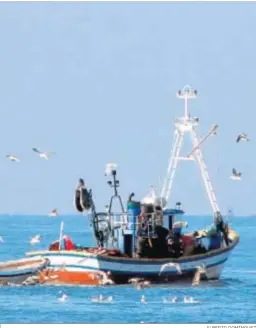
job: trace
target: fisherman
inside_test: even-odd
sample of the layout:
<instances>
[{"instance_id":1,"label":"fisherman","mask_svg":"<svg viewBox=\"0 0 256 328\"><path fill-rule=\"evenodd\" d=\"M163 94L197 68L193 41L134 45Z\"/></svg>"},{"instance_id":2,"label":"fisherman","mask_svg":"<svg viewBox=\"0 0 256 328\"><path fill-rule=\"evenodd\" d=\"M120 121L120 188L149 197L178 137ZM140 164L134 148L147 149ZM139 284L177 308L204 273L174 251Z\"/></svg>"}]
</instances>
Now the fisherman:
<instances>
[{"instance_id":1,"label":"fisherman","mask_svg":"<svg viewBox=\"0 0 256 328\"><path fill-rule=\"evenodd\" d=\"M222 217L221 213L218 211L217 211L214 219L217 231L217 232L221 232L223 235L223 237L227 246L229 245L228 232L228 224L225 224Z\"/></svg>"},{"instance_id":2,"label":"fisherman","mask_svg":"<svg viewBox=\"0 0 256 328\"><path fill-rule=\"evenodd\" d=\"M169 233L169 230L164 227L163 226L163 213L162 208L160 205L156 205L153 217L154 237L153 242L154 254L156 258L163 258L168 257L168 247L166 238Z\"/></svg>"},{"instance_id":3,"label":"fisherman","mask_svg":"<svg viewBox=\"0 0 256 328\"><path fill-rule=\"evenodd\" d=\"M144 206L141 206L141 212L138 218L137 234L136 247L136 253L137 257L142 257L146 255L148 246L147 240L148 230L148 219L146 215L146 211Z\"/></svg>"},{"instance_id":4,"label":"fisherman","mask_svg":"<svg viewBox=\"0 0 256 328\"><path fill-rule=\"evenodd\" d=\"M170 229L169 233L166 238L168 246L168 249L169 257L173 257L178 258L183 255L184 251L184 247L181 236L179 233L173 233L172 229L171 231Z\"/></svg>"}]
</instances>

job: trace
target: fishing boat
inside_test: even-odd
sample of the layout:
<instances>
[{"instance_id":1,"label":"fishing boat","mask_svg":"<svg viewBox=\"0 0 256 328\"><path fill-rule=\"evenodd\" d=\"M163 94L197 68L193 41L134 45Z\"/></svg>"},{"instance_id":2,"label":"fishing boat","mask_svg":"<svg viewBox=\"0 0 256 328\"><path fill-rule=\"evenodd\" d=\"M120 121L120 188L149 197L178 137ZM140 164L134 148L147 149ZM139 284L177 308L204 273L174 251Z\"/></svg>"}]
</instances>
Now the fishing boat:
<instances>
[{"instance_id":1,"label":"fishing boat","mask_svg":"<svg viewBox=\"0 0 256 328\"><path fill-rule=\"evenodd\" d=\"M111 197L107 212L97 212L92 195L92 191L85 188L82 178L75 194L75 208L82 213L91 213L92 230L96 241L96 246L91 248L78 246L73 242L71 238L63 233L63 223L61 226L59 239L51 244L48 250L29 252L25 255L34 259L43 256L49 260L49 265L40 278L51 283L78 284L100 284L99 272L106 273L115 283L125 284L132 278L138 277L155 282L166 282L192 278L198 268L203 266L205 270L202 279L219 279L224 265L233 250L239 242L239 235L230 227L221 214L203 156L201 146L211 135L215 134L218 126L214 125L204 138L199 139L196 132L196 128L199 124L199 118L191 117L188 105L189 99L197 97L197 91L190 86L186 86L177 92L177 97L185 100L185 115L175 119L174 141L165 179L160 195L152 187L149 194L140 201L133 201L134 193L130 195L125 208L118 191L120 183L117 179L117 166L113 163L108 164L104 173L112 179L107 183L113 188L114 193ZM182 160L193 161L198 164L213 213L213 222L211 227L197 231L185 232L188 223L183 220L184 212L179 202L172 207L168 207L177 165ZM192 151L185 157L180 155L185 134L190 134L193 145ZM112 209L114 199L120 203L120 210L117 214Z\"/></svg>"},{"instance_id":2,"label":"fishing boat","mask_svg":"<svg viewBox=\"0 0 256 328\"><path fill-rule=\"evenodd\" d=\"M31 259L25 258L24 259L18 260L14 260L0 263L0 284L5 284L10 283L21 284L25 281L30 277L37 275L38 275L39 272L47 267L49 263L48 259L44 258Z\"/></svg>"}]
</instances>

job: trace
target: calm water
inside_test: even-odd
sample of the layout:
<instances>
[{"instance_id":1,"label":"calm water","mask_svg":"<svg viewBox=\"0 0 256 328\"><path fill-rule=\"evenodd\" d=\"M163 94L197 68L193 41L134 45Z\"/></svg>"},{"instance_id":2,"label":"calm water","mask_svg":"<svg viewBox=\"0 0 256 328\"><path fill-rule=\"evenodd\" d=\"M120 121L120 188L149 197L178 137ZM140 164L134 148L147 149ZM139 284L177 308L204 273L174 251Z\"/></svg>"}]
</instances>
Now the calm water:
<instances>
[{"instance_id":1,"label":"calm water","mask_svg":"<svg viewBox=\"0 0 256 328\"><path fill-rule=\"evenodd\" d=\"M52 286L8 287L0 287L0 323L138 323L142 321L146 323L198 323L228 322L251 323L256 322L256 299L255 295L256 283L255 241L256 231L256 218L232 218L232 227L237 230L241 238L240 244L235 249L225 267L221 280L217 282L206 282L197 287L191 287L187 285L179 285L159 286L137 291L133 286L87 287ZM57 239L59 234L59 226L62 219L65 223L65 231L76 243L93 245L88 223L85 218L75 216L52 218L40 216L0 216L1 227L0 234L5 242L0 245L0 261L2 261L24 257L25 252L34 249L46 248L52 241ZM163 297L175 297L191 296L198 300L198 304L185 304L181 302L176 304L163 304ZM188 217L189 227L194 230L211 223L211 218L204 218ZM90 302L92 297L97 297L101 293L105 296L113 296L113 304L99 304ZM29 243L29 238L39 232L42 236L41 245L32 246ZM69 296L67 301L63 303L58 302L59 292L64 292ZM140 304L140 298L143 293L147 299L148 304Z\"/></svg>"}]
</instances>

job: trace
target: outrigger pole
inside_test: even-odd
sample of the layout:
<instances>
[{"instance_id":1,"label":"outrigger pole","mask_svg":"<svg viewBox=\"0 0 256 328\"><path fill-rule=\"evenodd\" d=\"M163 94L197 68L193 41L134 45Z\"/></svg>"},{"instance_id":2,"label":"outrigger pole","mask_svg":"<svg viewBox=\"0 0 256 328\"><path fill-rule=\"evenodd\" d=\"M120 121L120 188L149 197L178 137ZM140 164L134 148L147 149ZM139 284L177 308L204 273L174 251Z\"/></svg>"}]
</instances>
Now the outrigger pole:
<instances>
[{"instance_id":1,"label":"outrigger pole","mask_svg":"<svg viewBox=\"0 0 256 328\"><path fill-rule=\"evenodd\" d=\"M177 166L179 160L195 160L199 166L201 174L205 187L212 209L214 213L219 212L219 209L214 191L210 179L206 165L204 161L202 152L200 146L209 136L215 132L218 126L213 126L207 136L200 141L198 137L197 138L196 128L199 124L199 118L195 117L191 118L188 106L188 100L196 98L198 93L196 90L189 86L185 86L182 90L177 91L177 98L185 100L185 112L184 116L175 119L175 126L173 146L169 160L167 172L161 193L161 198L163 198L167 204L171 194L173 182ZM193 146L193 149L188 156L184 157L179 157L182 146L185 133L189 133L190 134Z\"/></svg>"}]
</instances>

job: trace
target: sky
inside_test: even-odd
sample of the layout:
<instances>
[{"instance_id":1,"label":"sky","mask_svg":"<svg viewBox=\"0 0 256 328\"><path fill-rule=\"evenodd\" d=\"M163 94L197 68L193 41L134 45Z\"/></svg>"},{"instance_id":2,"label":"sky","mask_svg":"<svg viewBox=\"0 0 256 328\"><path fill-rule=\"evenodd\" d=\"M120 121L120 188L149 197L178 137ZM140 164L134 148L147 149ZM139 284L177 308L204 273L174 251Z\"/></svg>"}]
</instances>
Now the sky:
<instances>
[{"instance_id":1,"label":"sky","mask_svg":"<svg viewBox=\"0 0 256 328\"><path fill-rule=\"evenodd\" d=\"M75 213L73 206L73 192L79 178L83 177L93 192L97 209L101 211L108 202L112 191L107 184L104 169L106 162L116 162L121 185L120 192L125 202L130 192L134 192L137 199L141 199L153 183L160 192L166 173L172 142L175 117L183 115L184 103L175 97L177 90L188 84L197 89L200 96L190 104L191 114L200 118L199 136L203 136L215 122L219 125L218 135L209 139L202 148L221 211L225 213L231 207L236 215L256 214L255 192L256 186L255 164L256 158L256 109L255 105L256 83L256 3L236 2L108 2L62 2L6 3L0 2L0 86L1 139L0 156L0 213L23 214L46 214L55 207L63 214ZM204 189L199 170L194 162L179 162L169 206L181 201L184 211L193 214L211 214L211 208ZM32 146L44 151L57 152L49 161L41 159L32 151ZM238 133L247 131L251 141L236 144L235 140ZM242 172L243 181L233 181L229 179L233 167ZM20 163L9 162L5 157L9 152L22 158ZM193 148L187 139L182 155Z\"/></svg>"}]
</instances>

